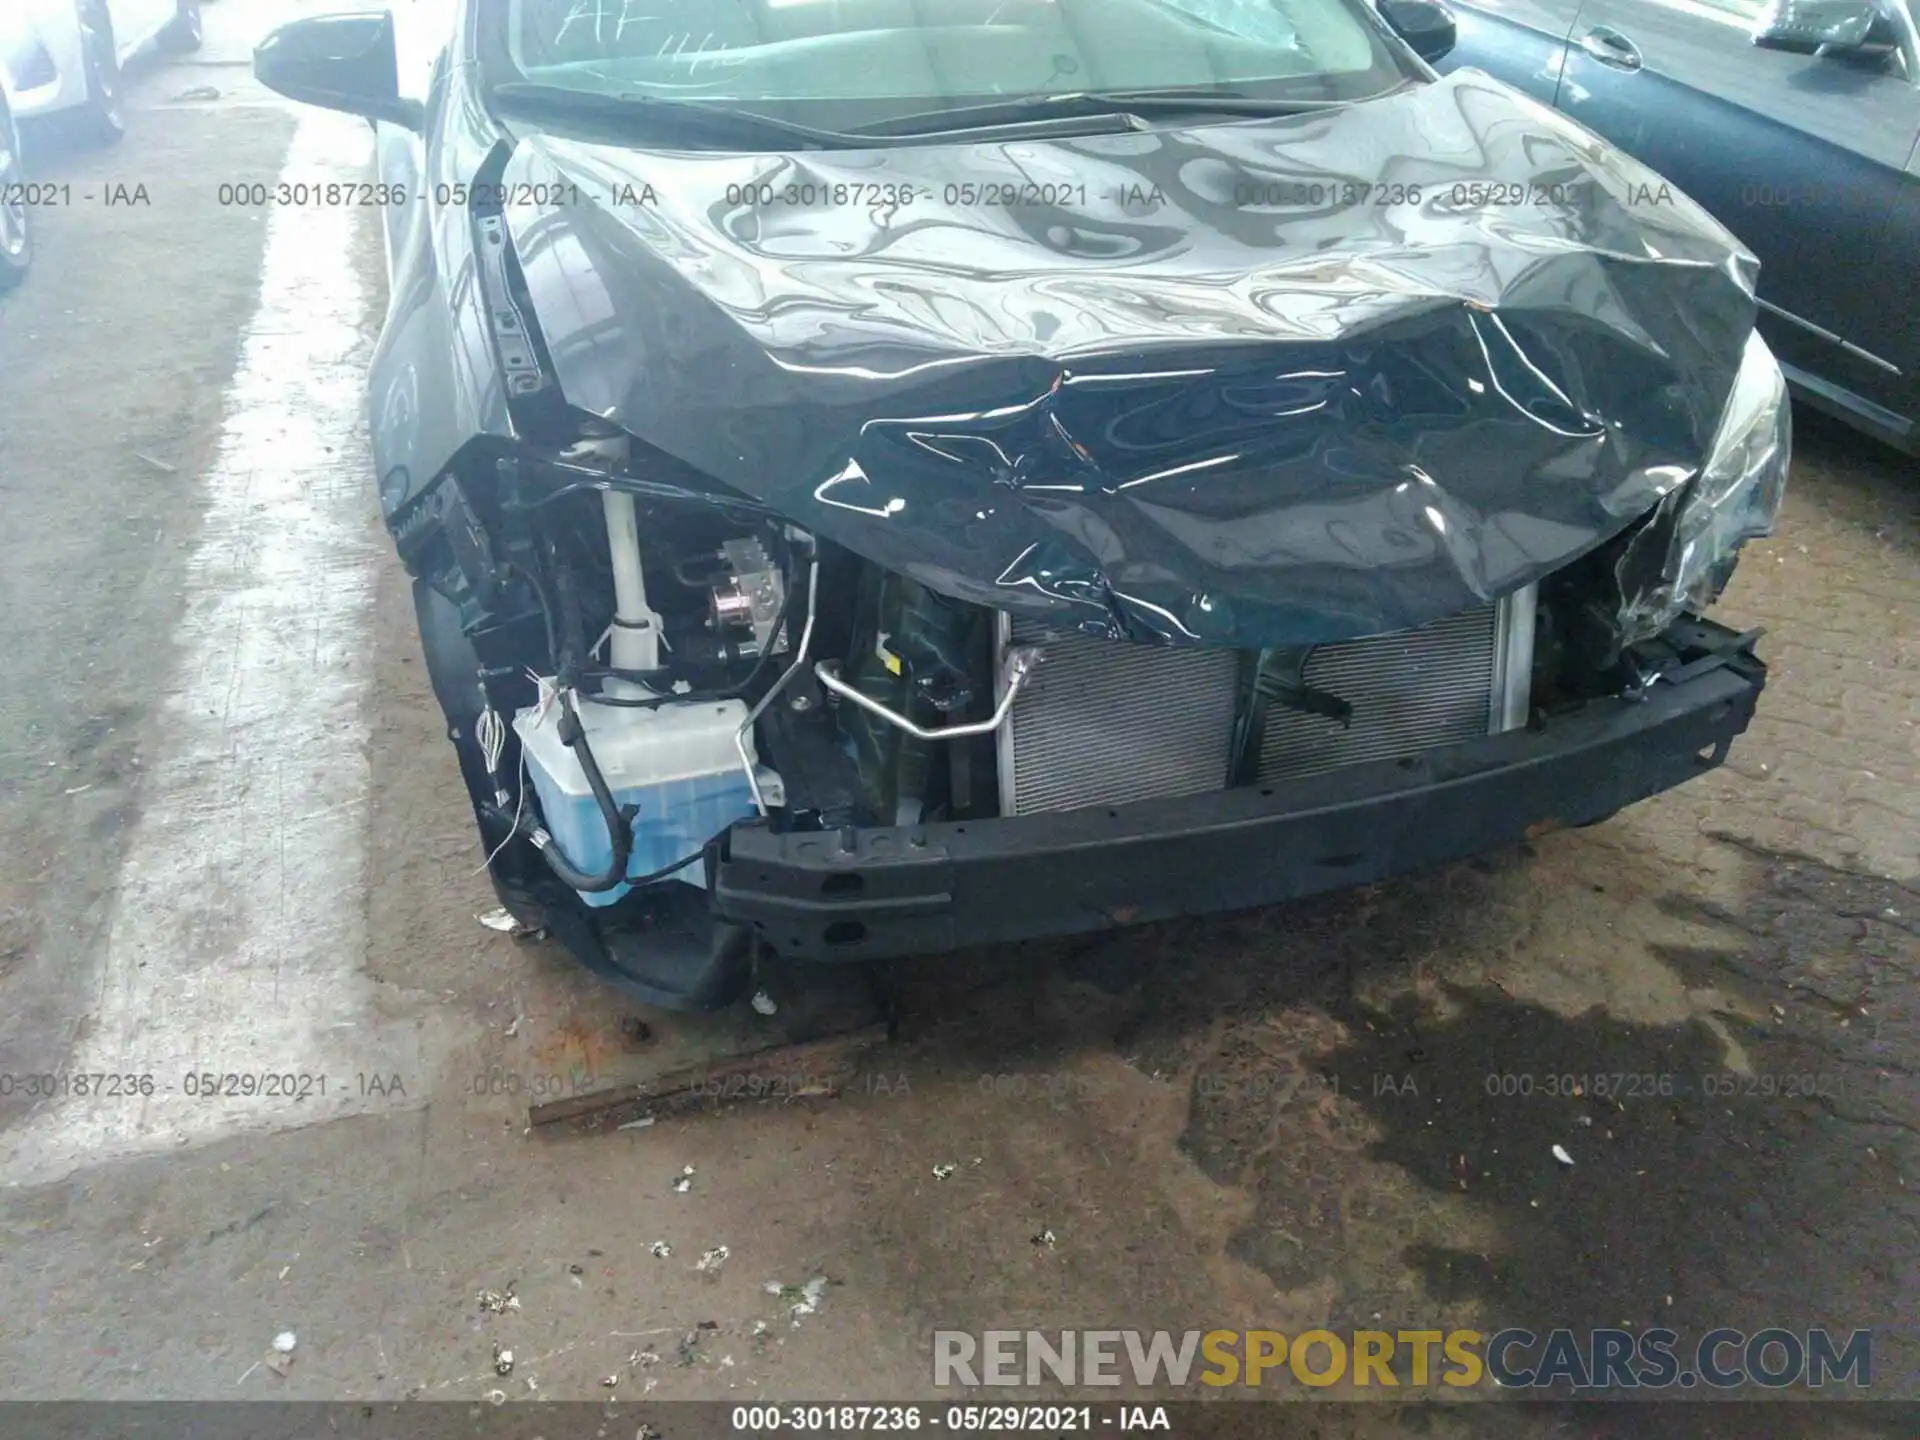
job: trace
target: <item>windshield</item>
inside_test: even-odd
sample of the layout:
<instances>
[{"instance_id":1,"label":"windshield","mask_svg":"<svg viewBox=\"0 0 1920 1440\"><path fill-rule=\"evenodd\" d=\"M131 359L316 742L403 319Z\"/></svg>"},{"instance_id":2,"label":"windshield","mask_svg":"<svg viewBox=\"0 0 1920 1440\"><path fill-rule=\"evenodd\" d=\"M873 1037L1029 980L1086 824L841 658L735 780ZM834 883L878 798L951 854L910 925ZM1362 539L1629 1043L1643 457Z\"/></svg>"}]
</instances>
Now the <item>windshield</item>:
<instances>
[{"instance_id":1,"label":"windshield","mask_svg":"<svg viewBox=\"0 0 1920 1440\"><path fill-rule=\"evenodd\" d=\"M1364 99L1395 86L1414 74L1360 9L1361 0L501 0L483 10L483 60L490 82L518 81L608 95L684 101L767 114L823 128L848 129L898 116L963 109L997 101L1079 93L1177 90L1307 103Z\"/></svg>"}]
</instances>

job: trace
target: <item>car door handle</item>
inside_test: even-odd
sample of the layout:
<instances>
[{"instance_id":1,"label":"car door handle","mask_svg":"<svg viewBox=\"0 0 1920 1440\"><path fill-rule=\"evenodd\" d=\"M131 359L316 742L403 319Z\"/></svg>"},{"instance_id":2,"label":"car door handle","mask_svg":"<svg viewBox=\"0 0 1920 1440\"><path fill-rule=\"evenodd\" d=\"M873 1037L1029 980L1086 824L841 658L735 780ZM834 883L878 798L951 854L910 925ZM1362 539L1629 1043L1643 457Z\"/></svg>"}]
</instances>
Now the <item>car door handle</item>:
<instances>
[{"instance_id":1,"label":"car door handle","mask_svg":"<svg viewBox=\"0 0 1920 1440\"><path fill-rule=\"evenodd\" d=\"M1638 71L1642 65L1642 57L1637 47L1623 34L1609 27L1599 26L1586 33L1579 41L1582 50L1597 61L1610 67L1625 71Z\"/></svg>"}]
</instances>

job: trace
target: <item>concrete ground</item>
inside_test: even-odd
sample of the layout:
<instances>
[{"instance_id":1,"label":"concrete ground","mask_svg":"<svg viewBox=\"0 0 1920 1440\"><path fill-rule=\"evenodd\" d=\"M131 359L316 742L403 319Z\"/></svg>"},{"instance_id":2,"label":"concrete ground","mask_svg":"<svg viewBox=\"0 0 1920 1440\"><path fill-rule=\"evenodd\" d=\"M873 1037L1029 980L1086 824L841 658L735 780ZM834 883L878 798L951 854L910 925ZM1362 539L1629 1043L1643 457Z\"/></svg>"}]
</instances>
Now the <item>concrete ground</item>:
<instances>
[{"instance_id":1,"label":"concrete ground","mask_svg":"<svg viewBox=\"0 0 1920 1440\"><path fill-rule=\"evenodd\" d=\"M1752 547L1721 610L1730 623L1764 625L1772 678L1760 717L1725 769L1604 823L1440 873L1286 908L903 968L904 1035L838 1094L738 1104L642 1129L550 1138L527 1131L527 1098L588 1088L645 1060L732 1044L728 1024L637 1013L549 947L476 924L493 902L368 479L358 378L384 303L375 214L222 206L220 183L358 174L365 127L297 113L258 90L244 64L252 42L297 0L221 0L203 54L132 78L129 136L109 153L42 140L41 175L99 195L144 184L151 202L44 211L39 266L0 319L0 1074L153 1074L49 1099L0 1083L0 1395L9 1398L604 1398L749 1398L930 1397L932 1329L1597 1326L1875 1328L1876 1392L1915 1399L1920 925L1920 476L1913 465L1804 414L1781 535ZM1407 1415L1382 1406L1276 1410L1275 1434L1572 1434L1518 1413ZM1767 1422L1773 1434L1907 1434L1890 1414L1795 1411ZM294 1096L189 1096L204 1073L292 1075ZM1655 1076L1616 1100L1546 1093L1553 1076ZM483 1314L475 1295L513 1285L519 1309ZM791 1290L819 1276L818 1308L794 1320Z\"/></svg>"}]
</instances>

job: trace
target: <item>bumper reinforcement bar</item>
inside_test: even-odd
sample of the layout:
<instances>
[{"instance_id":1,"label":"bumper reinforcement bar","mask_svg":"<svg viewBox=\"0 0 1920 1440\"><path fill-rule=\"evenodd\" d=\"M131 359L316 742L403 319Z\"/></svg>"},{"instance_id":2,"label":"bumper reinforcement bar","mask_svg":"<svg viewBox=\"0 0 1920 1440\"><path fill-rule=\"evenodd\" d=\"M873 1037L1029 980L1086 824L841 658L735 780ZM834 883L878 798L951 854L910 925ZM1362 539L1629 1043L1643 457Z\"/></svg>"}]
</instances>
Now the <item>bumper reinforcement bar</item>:
<instances>
[{"instance_id":1,"label":"bumper reinforcement bar","mask_svg":"<svg viewBox=\"0 0 1920 1440\"><path fill-rule=\"evenodd\" d=\"M752 927L775 952L796 959L862 962L1277 903L1430 867L1516 844L1541 827L1583 825L1717 767L1750 721L1767 673L1745 637L1703 620L1679 625L1688 653L1720 657L1715 665L1668 674L1634 698L1609 697L1517 730L1395 761L1373 762L1293 780L1180 798L1008 818L899 827L779 834L752 820L732 827L709 852L710 893L716 918Z\"/></svg>"}]
</instances>

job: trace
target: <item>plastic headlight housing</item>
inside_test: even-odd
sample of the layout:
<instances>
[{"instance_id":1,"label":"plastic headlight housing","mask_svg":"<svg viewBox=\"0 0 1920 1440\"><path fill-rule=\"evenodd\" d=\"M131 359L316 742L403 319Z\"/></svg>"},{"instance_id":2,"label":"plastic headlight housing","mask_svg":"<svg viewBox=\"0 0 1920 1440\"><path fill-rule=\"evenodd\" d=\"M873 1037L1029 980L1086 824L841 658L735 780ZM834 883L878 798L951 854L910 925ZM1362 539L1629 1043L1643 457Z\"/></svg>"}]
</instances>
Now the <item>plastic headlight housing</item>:
<instances>
[{"instance_id":1,"label":"plastic headlight housing","mask_svg":"<svg viewBox=\"0 0 1920 1440\"><path fill-rule=\"evenodd\" d=\"M1791 447L1791 410L1785 381L1777 361L1756 331L1750 335L1705 465L1695 479L1670 495L1628 548L1616 571L1621 583L1620 637L1626 645L1660 634L1686 611L1703 611L1716 600L1732 574L1738 551L1748 540L1772 535L1784 493Z\"/></svg>"}]
</instances>

